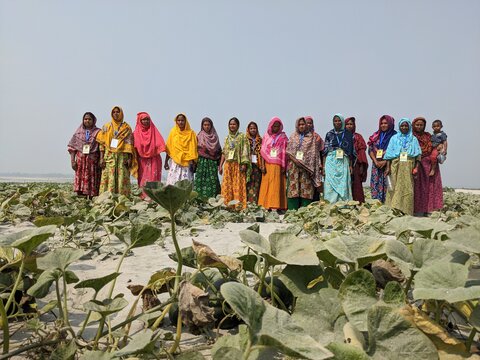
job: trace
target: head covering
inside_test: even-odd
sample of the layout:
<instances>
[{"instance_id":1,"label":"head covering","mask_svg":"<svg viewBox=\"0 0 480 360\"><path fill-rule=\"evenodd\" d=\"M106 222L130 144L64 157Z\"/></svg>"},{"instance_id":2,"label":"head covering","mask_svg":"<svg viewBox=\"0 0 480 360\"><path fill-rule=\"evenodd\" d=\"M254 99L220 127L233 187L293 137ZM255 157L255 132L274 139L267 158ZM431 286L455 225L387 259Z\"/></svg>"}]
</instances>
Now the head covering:
<instances>
[{"instance_id":1,"label":"head covering","mask_svg":"<svg viewBox=\"0 0 480 360\"><path fill-rule=\"evenodd\" d=\"M259 134L257 122L252 121L247 125L246 136L249 142L250 150L251 154L253 155L260 156L260 152L262 144L262 139ZM256 126L257 130L257 134L256 135L254 139L250 134L249 129L249 128L252 124Z\"/></svg>"},{"instance_id":2,"label":"head covering","mask_svg":"<svg viewBox=\"0 0 480 360\"><path fill-rule=\"evenodd\" d=\"M334 128L327 133L325 137L325 143L324 147L323 154L326 155L330 152L339 149L343 149L347 156L354 156L353 134L349 131L345 130L345 122L344 118L342 114L335 114L332 120L332 124L336 116L340 119L342 124L341 130L337 131Z\"/></svg>"},{"instance_id":3,"label":"head covering","mask_svg":"<svg viewBox=\"0 0 480 360\"><path fill-rule=\"evenodd\" d=\"M413 136L412 129L412 125L410 119L406 118L402 118L399 123L399 130L403 123L407 123L409 127L409 130L407 134L404 134L400 131L395 134L391 138L384 157L385 160L390 160L399 157L402 151L406 151L409 157L417 157L422 153L417 139Z\"/></svg>"},{"instance_id":4,"label":"head covering","mask_svg":"<svg viewBox=\"0 0 480 360\"><path fill-rule=\"evenodd\" d=\"M134 141L134 145L140 157L146 158L150 158L158 155L162 152L164 152L166 148L164 140L162 136L156 127L148 113L144 112L139 112L137 115L136 125L135 129L133 133ZM144 126L141 120L145 118L150 118L150 124L148 127Z\"/></svg>"},{"instance_id":5,"label":"head covering","mask_svg":"<svg viewBox=\"0 0 480 360\"><path fill-rule=\"evenodd\" d=\"M263 158L267 163L281 165L284 169L286 166L286 150L288 139L287 135L283 131L283 124L281 120L277 117L273 117L270 121L266 132L263 137L263 139L260 153ZM272 126L277 122L280 124L280 130L275 134L273 134ZM277 157L271 157L270 153L273 148L277 149Z\"/></svg>"},{"instance_id":6,"label":"head covering","mask_svg":"<svg viewBox=\"0 0 480 360\"><path fill-rule=\"evenodd\" d=\"M96 139L98 143L106 148L111 152L119 153L124 152L134 154L133 140L131 127L124 121L124 114L122 108L118 106L113 106L111 113L111 121L103 126L101 131L97 133ZM120 119L116 121L113 117L113 112L116 108L120 110ZM110 147L111 142L115 137L118 141L118 145L115 149Z\"/></svg>"},{"instance_id":7,"label":"head covering","mask_svg":"<svg viewBox=\"0 0 480 360\"><path fill-rule=\"evenodd\" d=\"M412 124L413 130L413 134L418 140L420 147L422 151L422 157L430 155L432 151L431 133L424 131L425 129L426 123L426 119L423 117L418 117L416 118L415 118ZM424 128L421 132L417 132L415 128L415 124L421 121L424 123Z\"/></svg>"},{"instance_id":8,"label":"head covering","mask_svg":"<svg viewBox=\"0 0 480 360\"><path fill-rule=\"evenodd\" d=\"M199 156L209 159L214 160L218 160L221 155L221 147L218 135L214 126L213 122L210 118L206 117L202 119L201 125L201 129L197 136L198 144L198 152ZM203 125L205 122L209 122L211 126L210 132L206 133L203 129Z\"/></svg>"},{"instance_id":9,"label":"head covering","mask_svg":"<svg viewBox=\"0 0 480 360\"><path fill-rule=\"evenodd\" d=\"M312 120L312 127L310 131L313 133L317 144L318 150L320 152L322 152L324 148L324 142L321 136L315 131L315 127L314 120L312 116L306 116L304 117L305 121L310 120Z\"/></svg>"},{"instance_id":10,"label":"head covering","mask_svg":"<svg viewBox=\"0 0 480 360\"><path fill-rule=\"evenodd\" d=\"M305 117L301 117L296 120L295 130L290 137L287 145L286 152L290 159L292 161L307 170L309 174L313 176L318 169L320 155L315 144L315 138L311 132L307 131L300 133L299 128L299 121L305 121ZM297 151L303 151L303 160L296 159L296 155Z\"/></svg>"},{"instance_id":11,"label":"head covering","mask_svg":"<svg viewBox=\"0 0 480 360\"><path fill-rule=\"evenodd\" d=\"M185 114L181 113L174 118L175 125L170 132L167 140L166 149L168 154L176 164L185 167L189 165L190 161L197 161L198 157L197 146L197 138L195 132L191 128L187 118ZM176 121L181 114L185 119L185 127L182 131L176 122Z\"/></svg>"},{"instance_id":12,"label":"head covering","mask_svg":"<svg viewBox=\"0 0 480 360\"><path fill-rule=\"evenodd\" d=\"M387 149L389 141L390 141L391 137L397 133L394 127L395 121L393 117L389 115L383 115L379 120L378 130L372 134L369 138L368 145L374 152L380 149L385 151ZM381 124L384 119L388 122L388 128L386 132L381 131Z\"/></svg>"},{"instance_id":13,"label":"head covering","mask_svg":"<svg viewBox=\"0 0 480 360\"><path fill-rule=\"evenodd\" d=\"M355 117L349 117L345 119L345 123L350 122L352 122L353 126L353 137L354 149L356 157L356 160L358 163L367 164L368 167L368 161L366 156L366 152L367 146L364 139L363 139L362 135L356 132L356 121ZM364 174L366 177L366 172Z\"/></svg>"},{"instance_id":14,"label":"head covering","mask_svg":"<svg viewBox=\"0 0 480 360\"><path fill-rule=\"evenodd\" d=\"M88 144L90 145L90 153L97 152L100 150L98 144L95 140L95 138L100 129L96 127L97 120L94 114L90 112L87 112L83 115L81 124L76 130L68 144L68 151L76 151L83 152L83 145ZM93 126L89 129L85 128L83 120L87 114L93 119Z\"/></svg>"}]
</instances>

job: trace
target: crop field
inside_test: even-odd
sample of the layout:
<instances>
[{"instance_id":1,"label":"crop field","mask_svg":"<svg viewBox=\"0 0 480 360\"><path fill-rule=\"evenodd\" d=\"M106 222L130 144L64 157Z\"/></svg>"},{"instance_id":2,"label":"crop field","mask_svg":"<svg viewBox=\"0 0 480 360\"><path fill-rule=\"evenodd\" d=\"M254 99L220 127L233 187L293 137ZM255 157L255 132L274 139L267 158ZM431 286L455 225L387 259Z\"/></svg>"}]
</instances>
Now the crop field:
<instances>
[{"instance_id":1,"label":"crop field","mask_svg":"<svg viewBox=\"0 0 480 360\"><path fill-rule=\"evenodd\" d=\"M175 187L149 182L145 191L153 201L147 202L139 197L141 191L136 187L131 198L105 193L93 200L77 197L71 190L71 184L33 183L0 183L0 304L1 360L11 358L52 359L180 359L184 360L219 359L480 359L477 343L480 329L480 196L445 189L443 210L425 218L406 216L371 199L362 205L355 202L329 204L321 202L281 215L251 205L241 212L225 206L221 198L202 201L197 198L190 182L181 180Z\"/></svg>"}]
</instances>

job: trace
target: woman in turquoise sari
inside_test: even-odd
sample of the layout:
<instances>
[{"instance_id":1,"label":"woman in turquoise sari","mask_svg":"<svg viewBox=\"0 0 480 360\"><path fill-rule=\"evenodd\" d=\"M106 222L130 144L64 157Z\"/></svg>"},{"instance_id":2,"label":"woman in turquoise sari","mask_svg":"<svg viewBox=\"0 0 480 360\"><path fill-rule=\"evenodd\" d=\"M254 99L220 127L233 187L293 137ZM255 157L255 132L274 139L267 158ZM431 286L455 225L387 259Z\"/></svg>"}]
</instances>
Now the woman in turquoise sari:
<instances>
[{"instance_id":1,"label":"woman in turquoise sari","mask_svg":"<svg viewBox=\"0 0 480 360\"><path fill-rule=\"evenodd\" d=\"M354 155L353 138L353 134L349 131L345 129L345 124L344 117L340 114L335 114L333 118L334 129L330 130L326 135L323 153L324 173L325 178L324 185L324 199L331 203L342 201L347 201L352 200L351 180L352 162Z\"/></svg>"}]
</instances>

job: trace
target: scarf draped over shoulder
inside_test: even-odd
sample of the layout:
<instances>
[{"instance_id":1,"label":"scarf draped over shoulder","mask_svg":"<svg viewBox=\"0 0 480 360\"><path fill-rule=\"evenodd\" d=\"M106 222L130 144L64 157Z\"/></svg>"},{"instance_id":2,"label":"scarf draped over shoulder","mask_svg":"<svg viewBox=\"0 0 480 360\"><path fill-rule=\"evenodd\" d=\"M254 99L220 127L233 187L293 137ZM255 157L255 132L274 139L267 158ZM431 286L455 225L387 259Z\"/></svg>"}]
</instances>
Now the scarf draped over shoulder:
<instances>
[{"instance_id":1,"label":"scarf draped over shoulder","mask_svg":"<svg viewBox=\"0 0 480 360\"><path fill-rule=\"evenodd\" d=\"M111 152L118 153L127 153L134 154L133 138L132 134L132 130L130 126L124 121L124 116L123 109L116 105L111 112L116 108L120 110L120 120L115 120L112 115L111 121L106 124L102 127L102 130L97 133L96 139L99 144L103 147L107 149ZM114 139L115 137L118 141L118 146L115 148L110 147L112 139Z\"/></svg>"},{"instance_id":2,"label":"scarf draped over shoulder","mask_svg":"<svg viewBox=\"0 0 480 360\"><path fill-rule=\"evenodd\" d=\"M201 129L197 136L198 142L198 152L199 156L212 160L218 160L221 156L221 147L218 135L214 126L213 122L210 118L206 117L201 121ZM210 132L208 133L203 130L203 125L205 122L209 122L211 126Z\"/></svg>"},{"instance_id":3,"label":"scarf draped over shoulder","mask_svg":"<svg viewBox=\"0 0 480 360\"><path fill-rule=\"evenodd\" d=\"M351 158L354 154L354 143L353 134L349 131L345 129L345 121L343 115L339 114L335 114L333 118L337 117L341 119L342 125L341 129L338 132L334 129L330 130L325 137L325 142L323 154L326 156L329 152L334 151L337 149L343 149L345 154Z\"/></svg>"},{"instance_id":4,"label":"scarf draped over shoulder","mask_svg":"<svg viewBox=\"0 0 480 360\"><path fill-rule=\"evenodd\" d=\"M166 149L168 154L176 164L185 167L189 165L190 161L198 161L197 140L195 132L191 128L187 118L184 114L178 114L175 118L175 125L170 132L167 140ZM177 118L181 115L185 116L185 127L182 131L176 123Z\"/></svg>"},{"instance_id":5,"label":"scarf draped over shoulder","mask_svg":"<svg viewBox=\"0 0 480 360\"><path fill-rule=\"evenodd\" d=\"M431 140L431 135L430 133L425 131L417 132L415 129L415 124L418 122L423 122L424 124L424 128L425 130L426 120L424 117L418 117L413 120L412 124L413 130L413 134L417 139L419 143L420 147L422 151L422 157L429 156L431 153L433 148Z\"/></svg>"},{"instance_id":6,"label":"scarf draped over shoulder","mask_svg":"<svg viewBox=\"0 0 480 360\"><path fill-rule=\"evenodd\" d=\"M83 152L83 145L88 144L90 145L90 153L99 152L99 147L98 143L95 139L97 135L100 130L96 125L97 120L94 114L90 112L86 112L82 118L82 122L80 126L76 130L68 144L68 151L71 152L76 152L74 151ZM86 129L83 123L83 119L87 114L91 116L93 121L93 125L91 129Z\"/></svg>"},{"instance_id":7,"label":"scarf draped over shoulder","mask_svg":"<svg viewBox=\"0 0 480 360\"><path fill-rule=\"evenodd\" d=\"M250 154L252 155L256 155L257 157L257 165L261 168L265 167L264 166L263 159L261 156L262 138L259 134L258 131L258 126L255 122L251 121L247 126L246 134L246 138L248 139L250 150ZM249 128L253 123L257 128L257 133L254 139L249 132Z\"/></svg>"},{"instance_id":8,"label":"scarf draped over shoulder","mask_svg":"<svg viewBox=\"0 0 480 360\"><path fill-rule=\"evenodd\" d=\"M402 118L399 123L399 130L402 123L407 123L409 127L409 130L407 134L404 134L399 131L391 138L384 157L385 160L391 160L399 157L401 152L405 151L409 157L416 157L422 154L417 138L413 136L412 129L412 124L408 118Z\"/></svg>"},{"instance_id":9,"label":"scarf draped over shoulder","mask_svg":"<svg viewBox=\"0 0 480 360\"><path fill-rule=\"evenodd\" d=\"M376 153L377 150L382 150L386 151L391 137L397 133L395 129L394 130L395 121L393 117L389 115L383 115L379 120L378 130L372 134L369 138L368 144L370 152ZM388 122L388 127L387 131L383 132L381 130L381 123L384 119Z\"/></svg>"},{"instance_id":10,"label":"scarf draped over shoulder","mask_svg":"<svg viewBox=\"0 0 480 360\"><path fill-rule=\"evenodd\" d=\"M151 158L158 155L166 150L166 146L164 140L162 136L156 127L148 113L144 112L137 113L136 127L133 133L134 139L134 144L137 151L140 157L145 158ZM150 125L147 127L142 124L142 119L150 117Z\"/></svg>"},{"instance_id":11,"label":"scarf draped over shoulder","mask_svg":"<svg viewBox=\"0 0 480 360\"><path fill-rule=\"evenodd\" d=\"M262 157L267 163L280 165L282 168L286 168L286 151L288 140L287 136L283 130L283 124L281 120L277 117L273 117L270 121L266 133L264 134L261 148L260 152ZM275 134L273 134L272 127L277 121L280 125L280 130ZM277 157L271 157L271 150L276 148L277 152Z\"/></svg>"}]
</instances>

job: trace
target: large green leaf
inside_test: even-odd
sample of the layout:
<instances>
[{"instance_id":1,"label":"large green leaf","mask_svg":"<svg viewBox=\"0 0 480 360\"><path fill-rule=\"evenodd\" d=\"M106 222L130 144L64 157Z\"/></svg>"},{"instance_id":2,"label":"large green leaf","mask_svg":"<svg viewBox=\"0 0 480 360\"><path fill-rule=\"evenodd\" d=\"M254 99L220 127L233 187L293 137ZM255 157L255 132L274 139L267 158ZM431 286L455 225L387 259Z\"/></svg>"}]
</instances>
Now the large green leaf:
<instances>
[{"instance_id":1,"label":"large green leaf","mask_svg":"<svg viewBox=\"0 0 480 360\"><path fill-rule=\"evenodd\" d=\"M50 360L73 360L76 352L77 350L77 346L74 340L71 340L66 343L60 344L53 352L50 357Z\"/></svg>"},{"instance_id":2,"label":"large green leaf","mask_svg":"<svg viewBox=\"0 0 480 360\"><path fill-rule=\"evenodd\" d=\"M156 242L161 234L161 230L153 226L146 224L141 224L139 225L133 225L130 235L130 245L132 249L150 245Z\"/></svg>"},{"instance_id":3,"label":"large green leaf","mask_svg":"<svg viewBox=\"0 0 480 360\"><path fill-rule=\"evenodd\" d=\"M147 195L165 209L172 215L176 213L190 197L192 192L192 182L186 180L182 180L173 185L164 185L160 182L147 182L143 189Z\"/></svg>"},{"instance_id":4,"label":"large green leaf","mask_svg":"<svg viewBox=\"0 0 480 360\"><path fill-rule=\"evenodd\" d=\"M325 280L317 282L314 286L308 286L312 281L319 278L324 275L321 266L309 266L291 265L287 265L282 271L279 277L294 296L298 297L304 294L310 294L318 292L320 289L328 286L328 282Z\"/></svg>"},{"instance_id":5,"label":"large green leaf","mask_svg":"<svg viewBox=\"0 0 480 360\"><path fill-rule=\"evenodd\" d=\"M346 277L339 290L339 296L344 311L349 321L360 331L367 331L367 317L370 307L377 302L376 295L376 284L374 276L368 271L361 269L350 274Z\"/></svg>"},{"instance_id":6,"label":"large green leaf","mask_svg":"<svg viewBox=\"0 0 480 360\"><path fill-rule=\"evenodd\" d=\"M442 239L446 238L446 233L454 228L453 226L444 222L439 222L438 220L427 218L421 218L410 216L404 216L402 217L397 217L392 219L386 226L394 231L397 238L402 238L404 234L408 233L412 231L426 238L437 239Z\"/></svg>"},{"instance_id":7,"label":"large green leaf","mask_svg":"<svg viewBox=\"0 0 480 360\"><path fill-rule=\"evenodd\" d=\"M28 289L27 293L32 296L36 298L42 298L46 296L49 292L49 290L54 281L59 279L62 275L62 272L58 269L48 269L40 274L35 284Z\"/></svg>"},{"instance_id":8,"label":"large green leaf","mask_svg":"<svg viewBox=\"0 0 480 360\"><path fill-rule=\"evenodd\" d=\"M480 221L478 221L473 223L469 226L465 228L453 231L449 235L450 239L445 242L445 246L462 251L470 253L480 254Z\"/></svg>"},{"instance_id":9,"label":"large green leaf","mask_svg":"<svg viewBox=\"0 0 480 360\"><path fill-rule=\"evenodd\" d=\"M64 272L68 266L72 263L80 259L85 253L82 249L64 248L57 248L43 257L37 259L37 265L39 269L47 270L48 269L59 269Z\"/></svg>"},{"instance_id":10,"label":"large green leaf","mask_svg":"<svg viewBox=\"0 0 480 360\"><path fill-rule=\"evenodd\" d=\"M249 334L248 329L246 325L240 325L238 328L238 333L235 335L225 335L218 339L214 345L212 349L212 354L213 360L222 360L227 359L236 360L240 360L243 358L243 354L246 352L249 340Z\"/></svg>"},{"instance_id":11,"label":"large green leaf","mask_svg":"<svg viewBox=\"0 0 480 360\"><path fill-rule=\"evenodd\" d=\"M338 297L338 290L330 288L323 288L317 293L307 295L303 295L297 298L295 310L292 316L293 321L302 326L305 331L322 345L326 346L334 340L334 333L335 323L339 316L343 315L343 310Z\"/></svg>"},{"instance_id":12,"label":"large green leaf","mask_svg":"<svg viewBox=\"0 0 480 360\"><path fill-rule=\"evenodd\" d=\"M99 292L102 288L114 279L118 277L121 273L115 272L108 275L102 277L84 280L75 285L74 288L90 288L94 289L95 292Z\"/></svg>"},{"instance_id":13,"label":"large green leaf","mask_svg":"<svg viewBox=\"0 0 480 360\"><path fill-rule=\"evenodd\" d=\"M428 299L445 300L451 303L479 298L480 296L480 286L467 286L468 274L469 271L467 266L463 264L438 262L428 267L423 268L414 276L415 286L413 293L414 299Z\"/></svg>"},{"instance_id":14,"label":"large green leaf","mask_svg":"<svg viewBox=\"0 0 480 360\"><path fill-rule=\"evenodd\" d=\"M400 241L392 239L388 239L385 246L387 256L395 262L402 272L406 277L410 277L411 273L411 269L412 271L414 266L413 263L413 256L411 252L405 244Z\"/></svg>"},{"instance_id":15,"label":"large green leaf","mask_svg":"<svg viewBox=\"0 0 480 360\"><path fill-rule=\"evenodd\" d=\"M88 311L94 311L106 316L119 311L128 305L128 301L121 297L117 297L113 299L106 299L102 301L96 300L90 300L84 304L84 309Z\"/></svg>"},{"instance_id":16,"label":"large green leaf","mask_svg":"<svg viewBox=\"0 0 480 360\"><path fill-rule=\"evenodd\" d=\"M114 358L114 356L112 353L103 351L87 351L81 356L80 356L79 360L110 360Z\"/></svg>"},{"instance_id":17,"label":"large green leaf","mask_svg":"<svg viewBox=\"0 0 480 360\"><path fill-rule=\"evenodd\" d=\"M239 283L230 282L222 285L220 292L232 308L245 322L249 326L250 336L252 340L252 345L263 345L276 348L287 355L291 356L302 357L308 359L324 359L333 356L330 352L311 337L302 328L292 321L291 316L287 313L272 306L263 300L256 292L244 285Z\"/></svg>"},{"instance_id":18,"label":"large green leaf","mask_svg":"<svg viewBox=\"0 0 480 360\"><path fill-rule=\"evenodd\" d=\"M239 232L240 237L242 242L245 244L255 252L261 254L271 254L271 247L269 242L262 236L259 233L252 230L247 229Z\"/></svg>"},{"instance_id":19,"label":"large green leaf","mask_svg":"<svg viewBox=\"0 0 480 360\"><path fill-rule=\"evenodd\" d=\"M132 338L129 343L125 347L117 351L113 354L117 357L121 357L136 354L145 354L153 352L155 344L155 340L152 340L153 331L149 329L145 329L145 330L138 333L132 336Z\"/></svg>"},{"instance_id":20,"label":"large green leaf","mask_svg":"<svg viewBox=\"0 0 480 360\"><path fill-rule=\"evenodd\" d=\"M416 360L414 359L423 360L438 359L438 355L437 350L428 337L402 317L400 314L390 307L384 306L373 306L368 313L368 325L369 345L368 354L375 359L383 360L387 359L392 360Z\"/></svg>"},{"instance_id":21,"label":"large green leaf","mask_svg":"<svg viewBox=\"0 0 480 360\"><path fill-rule=\"evenodd\" d=\"M360 268L371 262L381 257L385 254L385 240L377 237L362 235L349 235L347 236L342 236L333 238L325 242L324 244L327 250L339 260L348 263L357 263Z\"/></svg>"},{"instance_id":22,"label":"large green leaf","mask_svg":"<svg viewBox=\"0 0 480 360\"><path fill-rule=\"evenodd\" d=\"M326 348L331 351L334 355L334 360L367 360L371 359L364 351L358 348L348 344L342 343L335 343L331 342Z\"/></svg>"},{"instance_id":23,"label":"large green leaf","mask_svg":"<svg viewBox=\"0 0 480 360\"><path fill-rule=\"evenodd\" d=\"M51 225L38 228L27 229L22 231L6 235L0 236L0 246L10 246L18 249L28 255L33 250L55 233L57 226Z\"/></svg>"}]
</instances>

